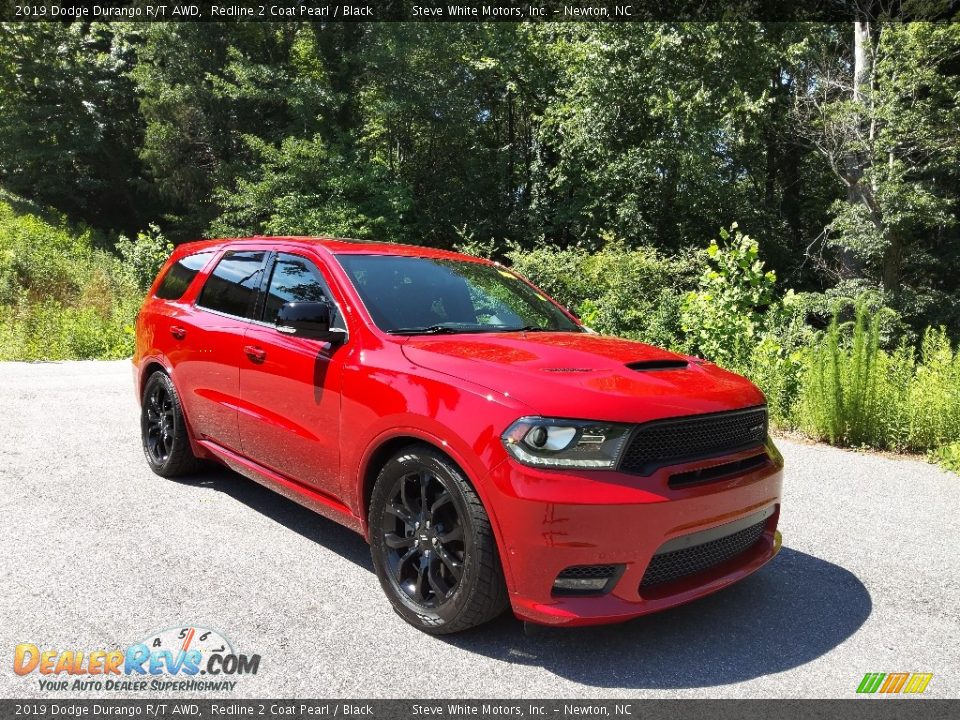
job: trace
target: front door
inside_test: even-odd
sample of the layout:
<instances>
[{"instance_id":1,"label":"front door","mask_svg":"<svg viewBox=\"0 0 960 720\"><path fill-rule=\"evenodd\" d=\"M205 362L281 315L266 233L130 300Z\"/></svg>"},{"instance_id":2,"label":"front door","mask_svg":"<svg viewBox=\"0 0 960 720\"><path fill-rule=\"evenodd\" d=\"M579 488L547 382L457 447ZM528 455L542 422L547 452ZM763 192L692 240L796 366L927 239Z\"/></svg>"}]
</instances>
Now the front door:
<instances>
[{"instance_id":1,"label":"front door","mask_svg":"<svg viewBox=\"0 0 960 720\"><path fill-rule=\"evenodd\" d=\"M241 411L238 419L244 455L274 471L335 498L341 498L339 479L340 404L342 360L348 349L309 339L286 336L273 327L277 313L284 303L294 301L333 301L326 282L313 261L297 254L278 253L268 268L269 278L263 300L245 337L240 369ZM334 322L343 323L338 314Z\"/></svg>"}]
</instances>

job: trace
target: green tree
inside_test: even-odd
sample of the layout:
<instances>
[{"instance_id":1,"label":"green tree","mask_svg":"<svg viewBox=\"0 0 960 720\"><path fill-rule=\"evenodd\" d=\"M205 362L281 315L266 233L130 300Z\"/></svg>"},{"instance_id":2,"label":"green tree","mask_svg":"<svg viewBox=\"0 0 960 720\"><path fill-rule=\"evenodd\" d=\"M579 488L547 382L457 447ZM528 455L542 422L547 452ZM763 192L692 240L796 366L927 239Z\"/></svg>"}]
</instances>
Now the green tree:
<instances>
[{"instance_id":1,"label":"green tree","mask_svg":"<svg viewBox=\"0 0 960 720\"><path fill-rule=\"evenodd\" d=\"M144 129L137 111L133 86L126 76L135 61L131 51L118 40L118 31L111 24L0 23L0 182L7 189L104 228L136 230L157 208L136 153Z\"/></svg>"},{"instance_id":2,"label":"green tree","mask_svg":"<svg viewBox=\"0 0 960 720\"><path fill-rule=\"evenodd\" d=\"M960 180L960 108L960 27L952 24L914 23L874 23L863 21L850 26L852 45L839 53L829 48L802 84L806 91L797 95L798 126L827 162L847 195L831 207L833 217L822 236L837 253L836 279L863 277L883 289L895 304L913 314L955 323L960 316L955 298L960 257L957 247L957 187Z\"/></svg>"}]
</instances>

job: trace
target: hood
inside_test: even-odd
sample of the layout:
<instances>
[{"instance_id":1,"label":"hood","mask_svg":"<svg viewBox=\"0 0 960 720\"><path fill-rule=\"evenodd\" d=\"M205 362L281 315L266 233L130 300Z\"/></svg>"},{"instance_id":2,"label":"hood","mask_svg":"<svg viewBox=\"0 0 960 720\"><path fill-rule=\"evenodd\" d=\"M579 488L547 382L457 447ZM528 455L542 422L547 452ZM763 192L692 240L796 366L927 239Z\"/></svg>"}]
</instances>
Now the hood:
<instances>
[{"instance_id":1,"label":"hood","mask_svg":"<svg viewBox=\"0 0 960 720\"><path fill-rule=\"evenodd\" d=\"M746 379L709 363L634 341L585 333L517 333L411 337L401 347L406 358L416 365L476 383L528 405L535 415L628 422L639 422L673 416L708 413L764 404L763 394Z\"/></svg>"}]
</instances>

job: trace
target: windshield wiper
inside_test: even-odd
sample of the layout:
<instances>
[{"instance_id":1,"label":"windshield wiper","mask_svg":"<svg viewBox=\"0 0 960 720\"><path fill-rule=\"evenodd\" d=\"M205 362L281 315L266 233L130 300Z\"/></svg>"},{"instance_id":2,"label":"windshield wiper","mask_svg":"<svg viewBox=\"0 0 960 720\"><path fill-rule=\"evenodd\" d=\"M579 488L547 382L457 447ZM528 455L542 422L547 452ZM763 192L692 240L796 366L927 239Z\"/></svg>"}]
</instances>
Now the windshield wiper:
<instances>
[{"instance_id":1,"label":"windshield wiper","mask_svg":"<svg viewBox=\"0 0 960 720\"><path fill-rule=\"evenodd\" d=\"M527 325L520 327L506 327L497 329L500 332L561 332L563 331L549 328L538 327L538 326Z\"/></svg>"},{"instance_id":2,"label":"windshield wiper","mask_svg":"<svg viewBox=\"0 0 960 720\"><path fill-rule=\"evenodd\" d=\"M453 334L467 332L467 330L444 325L433 325L428 327L418 328L406 328L387 331L389 334L400 335L424 335L447 334Z\"/></svg>"}]
</instances>

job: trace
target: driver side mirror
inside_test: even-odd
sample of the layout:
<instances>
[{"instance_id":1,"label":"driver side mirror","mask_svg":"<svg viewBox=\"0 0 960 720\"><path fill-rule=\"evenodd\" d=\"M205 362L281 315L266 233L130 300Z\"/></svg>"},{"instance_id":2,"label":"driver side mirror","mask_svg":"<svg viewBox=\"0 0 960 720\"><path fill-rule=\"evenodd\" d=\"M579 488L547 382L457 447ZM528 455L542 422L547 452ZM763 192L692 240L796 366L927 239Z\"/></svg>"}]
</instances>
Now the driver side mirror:
<instances>
[{"instance_id":1,"label":"driver side mirror","mask_svg":"<svg viewBox=\"0 0 960 720\"><path fill-rule=\"evenodd\" d=\"M346 331L341 328L331 328L331 322L333 306L326 302L287 302L279 309L275 322L277 331L287 335L312 339L335 344L342 344L346 339Z\"/></svg>"}]
</instances>

